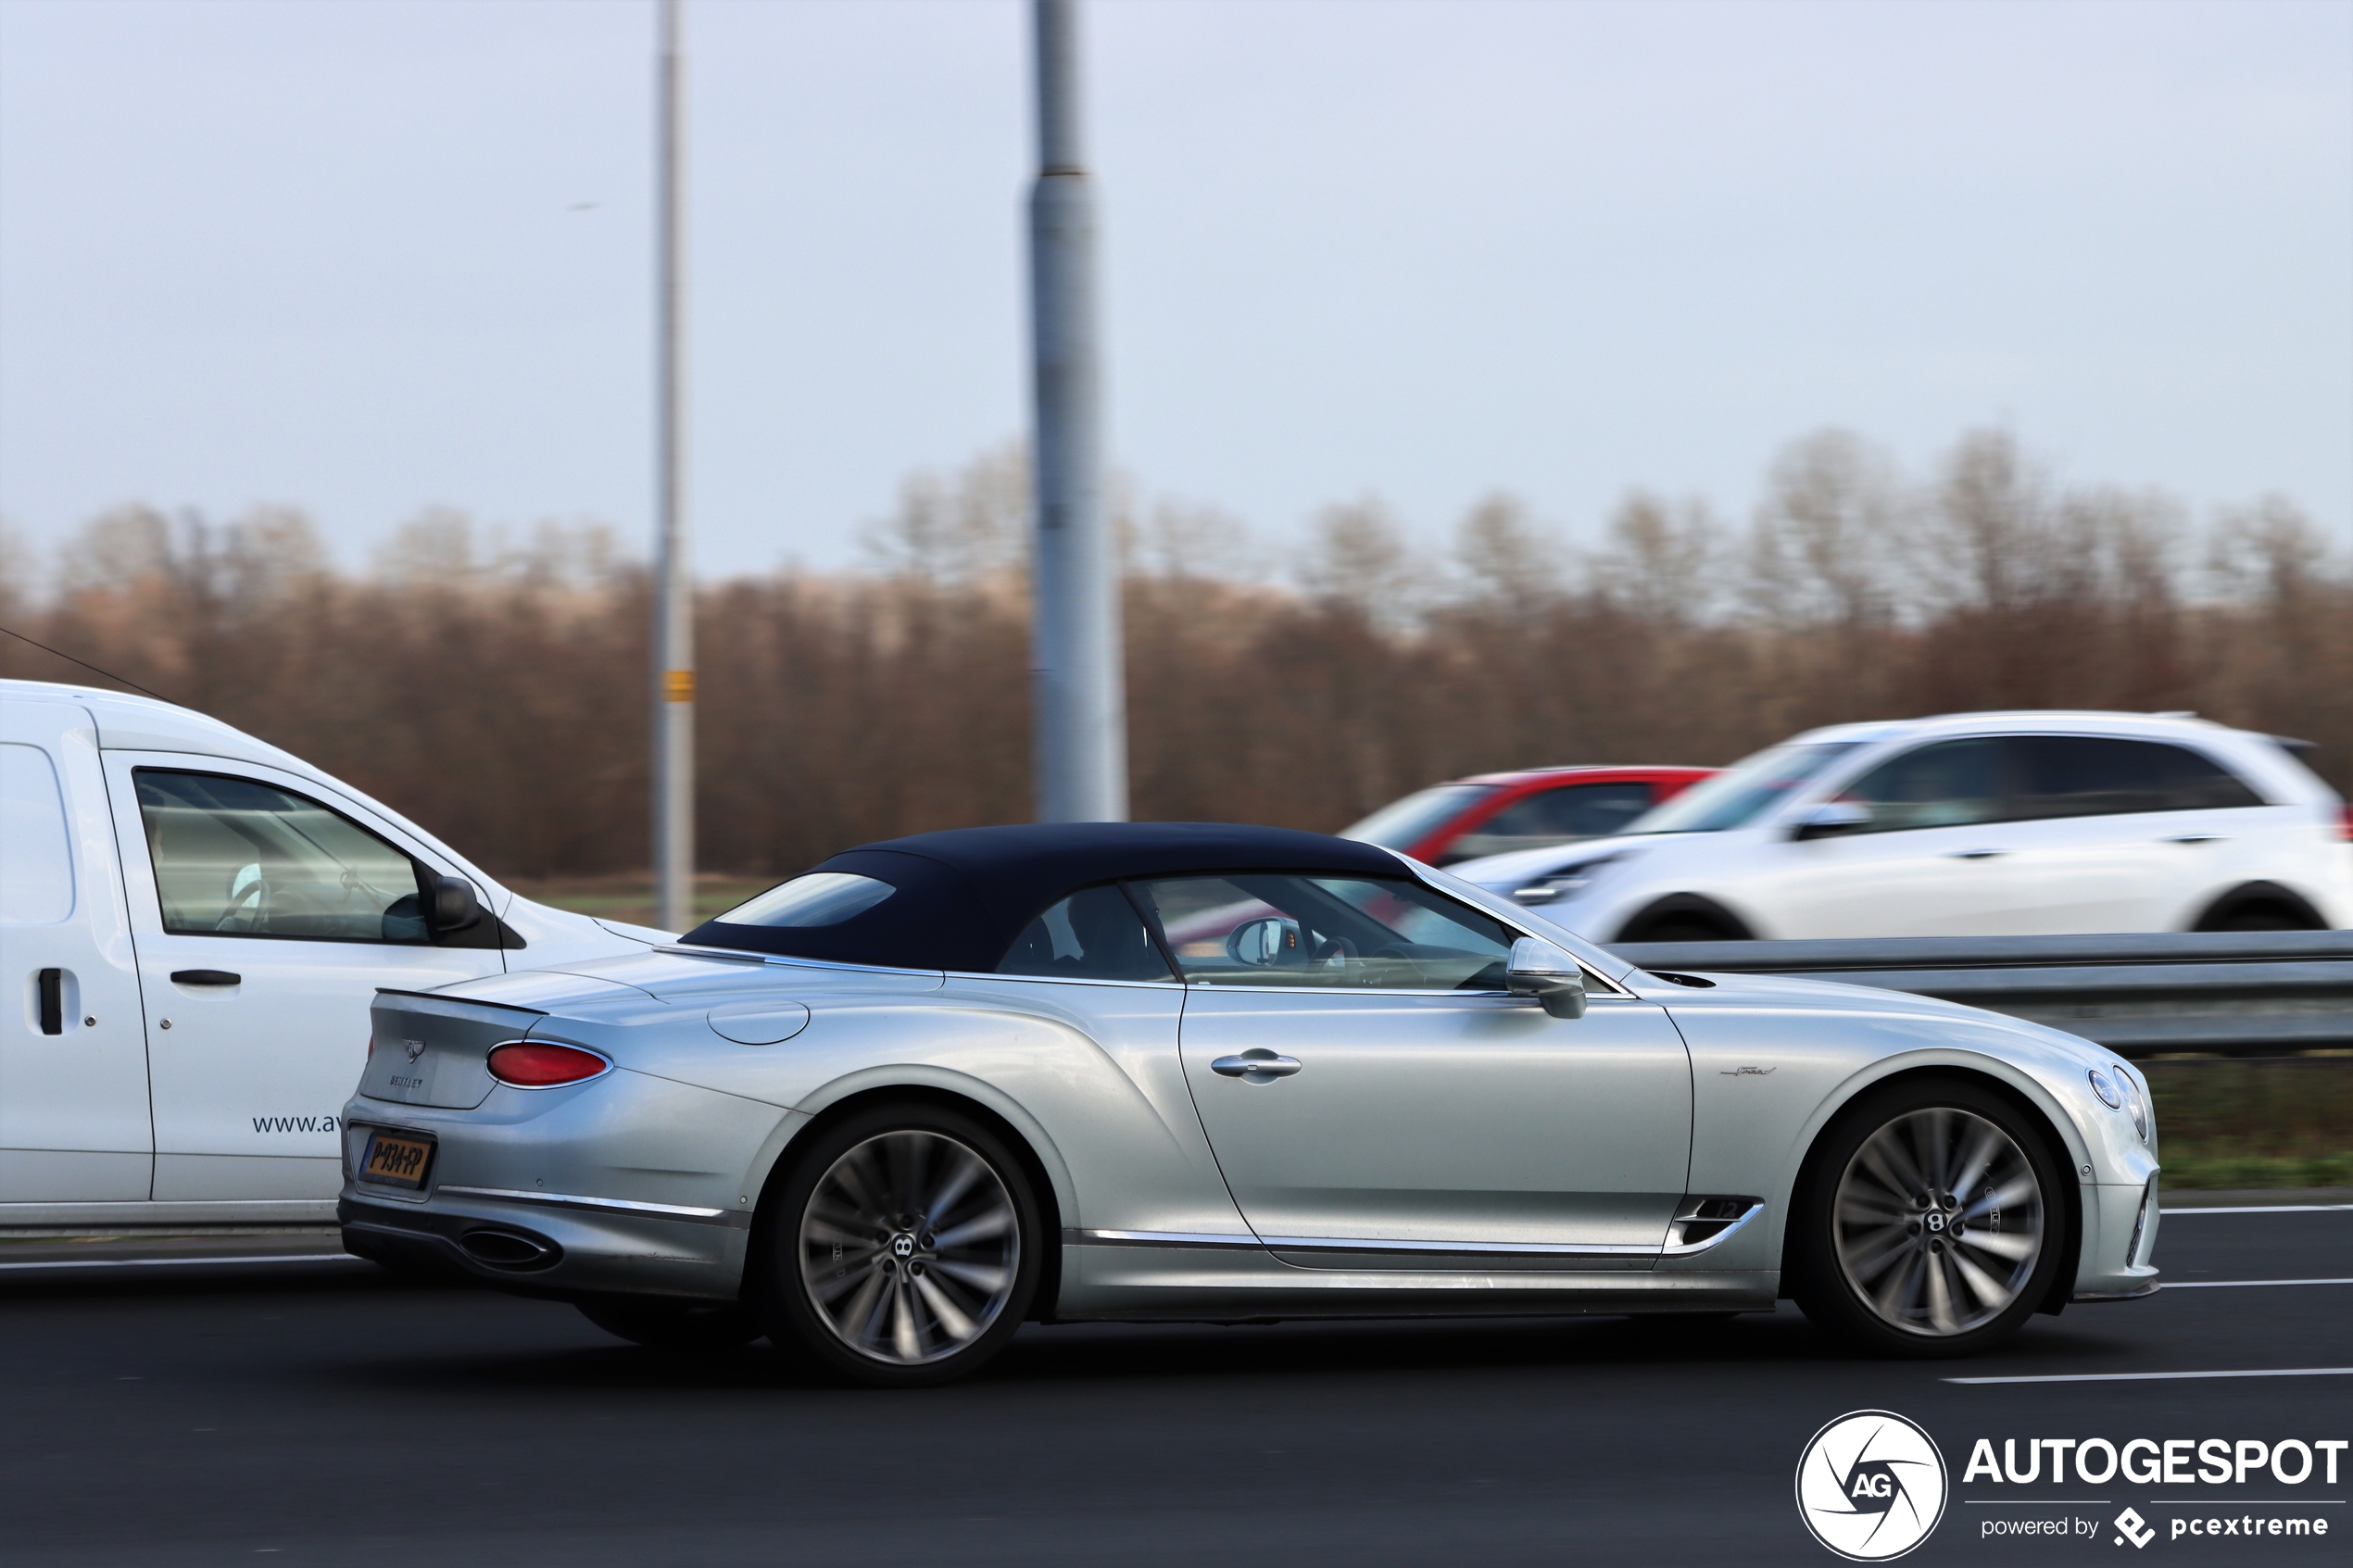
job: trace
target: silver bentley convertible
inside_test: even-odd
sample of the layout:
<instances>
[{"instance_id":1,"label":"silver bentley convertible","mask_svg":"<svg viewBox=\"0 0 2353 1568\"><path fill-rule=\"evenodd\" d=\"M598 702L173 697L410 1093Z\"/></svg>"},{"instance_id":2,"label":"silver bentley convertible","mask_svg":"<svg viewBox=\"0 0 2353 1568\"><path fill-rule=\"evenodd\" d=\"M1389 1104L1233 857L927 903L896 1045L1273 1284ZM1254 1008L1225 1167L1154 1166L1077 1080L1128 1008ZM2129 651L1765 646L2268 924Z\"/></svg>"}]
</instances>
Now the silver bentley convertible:
<instances>
[{"instance_id":1,"label":"silver bentley convertible","mask_svg":"<svg viewBox=\"0 0 2353 1568\"><path fill-rule=\"evenodd\" d=\"M763 1336L824 1373L878 1385L933 1384L985 1363L1026 1322L1768 1311L1783 1296L1857 1349L1961 1355L2002 1340L2032 1313L2153 1292L2158 1149L2140 1075L2079 1037L1964 1007L1848 985L1642 971L1498 897L1378 847L1277 829L1169 823L1015 826L928 834L846 851L646 956L378 996L370 1065L346 1112L342 1228L351 1252L576 1303L597 1324L640 1343L718 1346Z\"/></svg>"}]
</instances>

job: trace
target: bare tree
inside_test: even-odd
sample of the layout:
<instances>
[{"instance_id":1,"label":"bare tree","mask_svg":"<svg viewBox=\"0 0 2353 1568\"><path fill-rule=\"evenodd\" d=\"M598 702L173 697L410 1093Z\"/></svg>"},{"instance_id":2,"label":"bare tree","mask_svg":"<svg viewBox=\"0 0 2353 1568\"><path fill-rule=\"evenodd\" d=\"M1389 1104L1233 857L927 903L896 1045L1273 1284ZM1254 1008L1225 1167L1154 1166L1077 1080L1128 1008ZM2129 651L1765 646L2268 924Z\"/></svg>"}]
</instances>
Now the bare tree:
<instances>
[{"instance_id":1,"label":"bare tree","mask_svg":"<svg viewBox=\"0 0 2353 1568\"><path fill-rule=\"evenodd\" d=\"M1212 508L1127 496L1135 546L1126 591L1134 805L1139 817L1243 820L1331 830L1415 786L1477 771L1573 761L1721 762L1810 724L1993 706L2179 708L2321 744L2311 760L2342 789L2353 785L2353 566L2296 507L2273 496L2224 515L2201 536L2163 495L2056 484L2002 432L1966 434L1930 483L1914 486L1861 437L1821 431L1782 451L1745 533L1723 527L1700 504L1629 495L1597 557L1580 561L1510 496L1486 497L1458 525L1451 593L1378 501L1326 510L1291 586L1264 580L1264 555L1239 523ZM648 580L596 523L547 522L510 533L444 508L412 519L361 574L335 571L299 512L260 508L226 522L131 507L95 517L42 570L20 546L0 554L0 603L12 628L282 745L379 796L506 875L622 872L639 869L647 785L644 705L614 700L643 681ZM770 571L703 588L698 834L710 868L783 876L851 843L1029 814L1025 473L1018 445L909 482L862 572ZM0 639L0 673L85 682L94 676L13 639Z\"/></svg>"}]
</instances>

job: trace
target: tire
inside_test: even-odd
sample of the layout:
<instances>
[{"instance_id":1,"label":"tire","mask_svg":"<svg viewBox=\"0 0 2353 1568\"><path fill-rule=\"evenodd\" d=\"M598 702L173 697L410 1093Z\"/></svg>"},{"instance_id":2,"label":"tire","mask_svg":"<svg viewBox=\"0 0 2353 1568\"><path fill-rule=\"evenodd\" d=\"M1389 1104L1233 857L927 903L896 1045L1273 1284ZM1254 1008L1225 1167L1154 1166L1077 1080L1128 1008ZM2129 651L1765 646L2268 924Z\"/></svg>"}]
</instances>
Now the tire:
<instances>
[{"instance_id":1,"label":"tire","mask_svg":"<svg viewBox=\"0 0 2353 1568\"><path fill-rule=\"evenodd\" d=\"M1836 1120L1818 1143L1796 1194L1789 1239L1795 1298L1810 1320L1835 1336L1875 1353L1917 1359L1975 1354L2009 1337L2045 1300L2067 1259L2063 1165L2039 1123L1987 1086L1958 1079L1924 1079L1868 1093Z\"/></svg>"},{"instance_id":2,"label":"tire","mask_svg":"<svg viewBox=\"0 0 2353 1568\"><path fill-rule=\"evenodd\" d=\"M2219 920L2202 924L2200 930L2217 932L2272 932L2320 929L2311 922L2285 910L2271 906L2261 906L2231 913Z\"/></svg>"},{"instance_id":3,"label":"tire","mask_svg":"<svg viewBox=\"0 0 2353 1568\"><path fill-rule=\"evenodd\" d=\"M754 1283L761 1317L778 1348L799 1354L829 1377L877 1387L927 1387L969 1375L996 1356L1017 1332L1038 1287L1045 1242L1033 1185L1000 1135L975 1118L940 1106L910 1104L876 1106L823 1130L795 1155L762 1218Z\"/></svg>"},{"instance_id":4,"label":"tire","mask_svg":"<svg viewBox=\"0 0 2353 1568\"><path fill-rule=\"evenodd\" d=\"M606 1332L645 1347L666 1350L705 1353L735 1349L760 1336L765 1331L756 1314L738 1303L669 1301L654 1298L606 1298L575 1303L588 1321Z\"/></svg>"}]
</instances>

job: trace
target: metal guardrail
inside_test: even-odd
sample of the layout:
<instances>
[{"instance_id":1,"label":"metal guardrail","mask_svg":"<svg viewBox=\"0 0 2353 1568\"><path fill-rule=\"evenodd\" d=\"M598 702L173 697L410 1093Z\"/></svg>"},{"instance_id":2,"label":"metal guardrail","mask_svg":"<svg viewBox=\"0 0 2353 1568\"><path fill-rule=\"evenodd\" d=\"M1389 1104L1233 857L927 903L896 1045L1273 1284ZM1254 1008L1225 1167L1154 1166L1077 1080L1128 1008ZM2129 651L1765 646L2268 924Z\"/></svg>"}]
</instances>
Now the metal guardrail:
<instances>
[{"instance_id":1,"label":"metal guardrail","mask_svg":"<svg viewBox=\"0 0 2353 1568\"><path fill-rule=\"evenodd\" d=\"M1862 939L1618 945L1610 950L1646 969L1803 976L1941 997L2040 1022L2094 1040L2131 1060L2176 1051L2265 1057L2353 1046L2353 931Z\"/></svg>"}]
</instances>

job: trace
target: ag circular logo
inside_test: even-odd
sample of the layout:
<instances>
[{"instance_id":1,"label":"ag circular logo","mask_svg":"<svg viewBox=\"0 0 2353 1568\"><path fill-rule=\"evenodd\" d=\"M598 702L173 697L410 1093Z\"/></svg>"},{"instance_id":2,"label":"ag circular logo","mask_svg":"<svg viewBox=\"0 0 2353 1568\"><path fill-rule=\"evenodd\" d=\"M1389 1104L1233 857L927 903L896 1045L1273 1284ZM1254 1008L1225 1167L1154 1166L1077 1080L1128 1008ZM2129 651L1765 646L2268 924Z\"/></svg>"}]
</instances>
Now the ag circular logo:
<instances>
[{"instance_id":1,"label":"ag circular logo","mask_svg":"<svg viewBox=\"0 0 2353 1568\"><path fill-rule=\"evenodd\" d=\"M1840 1417L1818 1431L1805 1448L1796 1473L1795 1492L1800 1515L1817 1540L1838 1556L1858 1562L1880 1562L1900 1557L1927 1538L1940 1521L1947 1503L1948 1479L1942 1455L1925 1430L1901 1415L1882 1411L1861 1411Z\"/></svg>"}]
</instances>

